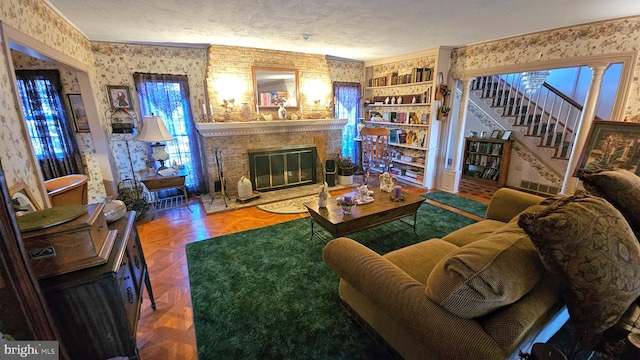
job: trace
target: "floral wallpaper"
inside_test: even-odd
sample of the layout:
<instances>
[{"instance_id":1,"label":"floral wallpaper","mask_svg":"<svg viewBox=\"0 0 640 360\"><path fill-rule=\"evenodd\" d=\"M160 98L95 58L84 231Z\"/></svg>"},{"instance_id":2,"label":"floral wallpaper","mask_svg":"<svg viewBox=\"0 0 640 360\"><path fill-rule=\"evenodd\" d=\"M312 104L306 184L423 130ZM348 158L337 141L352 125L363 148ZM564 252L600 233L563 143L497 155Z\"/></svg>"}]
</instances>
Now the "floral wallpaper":
<instances>
[{"instance_id":1,"label":"floral wallpaper","mask_svg":"<svg viewBox=\"0 0 640 360\"><path fill-rule=\"evenodd\" d=\"M0 19L3 25L7 25L85 64L92 64L93 60L88 40L61 17L47 4L41 0L1 0L0 5ZM14 86L8 65L5 61L0 61L0 95L0 162L5 175L7 186L10 187L22 181L42 207L44 203L44 193L40 187L36 171L29 158L30 149L20 117L14 93Z\"/></svg>"},{"instance_id":2,"label":"floral wallpaper","mask_svg":"<svg viewBox=\"0 0 640 360\"><path fill-rule=\"evenodd\" d=\"M91 47L94 57L94 65L97 72L97 85L100 90L100 100L104 107L103 111L108 114L109 106L107 85L125 86L129 87L133 109L136 119L136 128L140 131L142 118L139 114L139 106L133 76L133 72L142 72L166 74L187 75L190 89L190 100L193 116L199 116L198 99L204 99L205 88L204 84L206 64L206 48L194 48L163 46L139 45L118 43L92 42ZM134 134L110 134L111 146L120 180L134 177L138 179L147 168L150 152L146 143L136 141ZM111 133L110 120L107 114L105 118L105 131ZM132 176L132 168L136 174Z\"/></svg>"},{"instance_id":3,"label":"floral wallpaper","mask_svg":"<svg viewBox=\"0 0 640 360\"><path fill-rule=\"evenodd\" d=\"M334 81L351 82L362 82L363 78L364 67L364 63L360 61L327 60L328 65L329 69L330 78Z\"/></svg>"},{"instance_id":4,"label":"floral wallpaper","mask_svg":"<svg viewBox=\"0 0 640 360\"><path fill-rule=\"evenodd\" d=\"M519 64L537 61L626 51L637 51L640 47L640 16L568 27L527 35L456 48L452 52L451 71L460 75L469 70L495 67L510 64ZM640 62L635 64L635 70L624 116L627 121L640 122Z\"/></svg>"}]
</instances>

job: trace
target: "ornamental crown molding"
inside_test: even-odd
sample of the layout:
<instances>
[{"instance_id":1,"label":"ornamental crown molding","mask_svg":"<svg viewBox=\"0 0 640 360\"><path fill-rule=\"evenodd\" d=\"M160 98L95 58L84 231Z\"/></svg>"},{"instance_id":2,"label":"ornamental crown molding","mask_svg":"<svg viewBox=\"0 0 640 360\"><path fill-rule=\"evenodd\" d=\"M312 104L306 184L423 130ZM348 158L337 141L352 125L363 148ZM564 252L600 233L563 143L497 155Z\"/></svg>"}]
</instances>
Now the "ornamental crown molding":
<instances>
[{"instance_id":1,"label":"ornamental crown molding","mask_svg":"<svg viewBox=\"0 0 640 360\"><path fill-rule=\"evenodd\" d=\"M317 131L340 130L346 125L348 119L314 119L312 120L288 120L266 121L232 122L206 123L196 123L196 127L201 136L206 137L221 137L243 135L252 135L278 133Z\"/></svg>"}]
</instances>

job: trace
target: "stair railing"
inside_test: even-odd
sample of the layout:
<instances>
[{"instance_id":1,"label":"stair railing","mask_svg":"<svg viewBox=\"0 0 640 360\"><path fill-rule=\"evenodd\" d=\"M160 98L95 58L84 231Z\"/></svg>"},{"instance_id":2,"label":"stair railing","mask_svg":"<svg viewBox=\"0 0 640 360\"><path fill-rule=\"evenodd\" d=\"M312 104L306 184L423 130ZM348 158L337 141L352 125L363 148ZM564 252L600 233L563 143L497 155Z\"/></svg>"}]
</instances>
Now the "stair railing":
<instances>
[{"instance_id":1,"label":"stair railing","mask_svg":"<svg viewBox=\"0 0 640 360\"><path fill-rule=\"evenodd\" d=\"M493 98L492 105L496 107L504 107L503 116L514 116L513 126L526 126L525 136L533 136L541 138L539 146L555 148L554 158L568 159L575 139L575 131L583 109L580 105L550 85L545 82L541 87L531 94L526 93L519 73L509 74L478 78L472 88L483 90L482 97L487 98Z\"/></svg>"}]
</instances>

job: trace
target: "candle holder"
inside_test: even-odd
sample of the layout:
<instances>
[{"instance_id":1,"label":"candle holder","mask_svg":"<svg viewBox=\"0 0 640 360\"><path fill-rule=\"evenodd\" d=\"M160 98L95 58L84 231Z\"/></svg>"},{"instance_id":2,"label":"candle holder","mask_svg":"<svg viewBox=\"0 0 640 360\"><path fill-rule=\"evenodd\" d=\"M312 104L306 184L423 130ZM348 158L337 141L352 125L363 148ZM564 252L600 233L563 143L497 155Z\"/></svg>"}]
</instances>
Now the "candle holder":
<instances>
[{"instance_id":1,"label":"candle holder","mask_svg":"<svg viewBox=\"0 0 640 360\"><path fill-rule=\"evenodd\" d=\"M396 197L394 193L392 193L394 192L390 193L389 198L393 201L397 202L399 201L403 201L404 199L404 194L401 193L399 197Z\"/></svg>"},{"instance_id":2,"label":"candle holder","mask_svg":"<svg viewBox=\"0 0 640 360\"><path fill-rule=\"evenodd\" d=\"M342 209L344 214L351 214L356 205L355 203L349 204L344 203L342 204L341 205Z\"/></svg>"},{"instance_id":3,"label":"candle holder","mask_svg":"<svg viewBox=\"0 0 640 360\"><path fill-rule=\"evenodd\" d=\"M344 214L351 214L356 205L356 203L351 196L345 196L340 196L336 199L338 204L340 205L342 209Z\"/></svg>"}]
</instances>

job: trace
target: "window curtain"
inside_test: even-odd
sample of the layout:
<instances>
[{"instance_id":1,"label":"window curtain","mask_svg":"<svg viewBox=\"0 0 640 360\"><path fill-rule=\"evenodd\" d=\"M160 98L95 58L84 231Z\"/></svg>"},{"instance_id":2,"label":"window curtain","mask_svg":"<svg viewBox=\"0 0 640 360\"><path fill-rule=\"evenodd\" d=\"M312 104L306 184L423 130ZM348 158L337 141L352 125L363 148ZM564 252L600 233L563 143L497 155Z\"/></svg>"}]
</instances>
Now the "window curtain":
<instances>
[{"instance_id":1,"label":"window curtain","mask_svg":"<svg viewBox=\"0 0 640 360\"><path fill-rule=\"evenodd\" d=\"M334 82L333 85L335 103L336 118L345 119L349 119L343 130L342 147L342 156L348 156L352 159L358 159L357 152L359 151L354 144L354 140L357 136L357 119L360 118L360 109L361 87L360 83L350 82Z\"/></svg>"},{"instance_id":2,"label":"window curtain","mask_svg":"<svg viewBox=\"0 0 640 360\"><path fill-rule=\"evenodd\" d=\"M81 174L85 173L81 155L75 137L73 123L61 100L62 88L59 71L55 70L17 70L16 75L19 94L23 105L23 109L32 143L44 178L46 180L72 174Z\"/></svg>"},{"instance_id":3,"label":"window curtain","mask_svg":"<svg viewBox=\"0 0 640 360\"><path fill-rule=\"evenodd\" d=\"M167 143L166 150L170 155L168 167L172 165L174 161L178 164L184 165L188 172L186 183L188 191L195 194L201 194L206 192L206 186L198 138L189 100L189 89L187 75L182 75L139 73L134 73L134 79L140 103L140 111L142 116L161 116L170 133L175 139Z\"/></svg>"}]
</instances>

